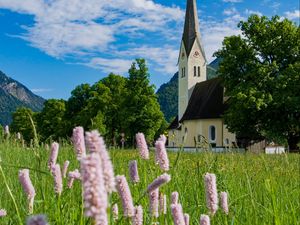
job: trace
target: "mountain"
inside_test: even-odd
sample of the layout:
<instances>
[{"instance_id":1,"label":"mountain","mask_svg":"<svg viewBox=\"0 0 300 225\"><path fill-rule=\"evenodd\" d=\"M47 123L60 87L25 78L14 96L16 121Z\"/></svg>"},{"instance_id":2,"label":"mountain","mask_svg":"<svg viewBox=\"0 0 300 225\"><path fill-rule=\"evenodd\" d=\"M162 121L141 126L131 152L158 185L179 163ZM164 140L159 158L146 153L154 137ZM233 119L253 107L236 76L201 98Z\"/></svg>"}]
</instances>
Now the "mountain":
<instances>
[{"instance_id":1,"label":"mountain","mask_svg":"<svg viewBox=\"0 0 300 225\"><path fill-rule=\"evenodd\" d=\"M26 87L17 81L7 76L0 70L0 125L6 125L11 123L12 119L11 114L19 107L25 107L30 108L34 111L41 111L45 100L42 98L34 94Z\"/></svg>"},{"instance_id":2,"label":"mountain","mask_svg":"<svg viewBox=\"0 0 300 225\"><path fill-rule=\"evenodd\" d=\"M165 119L169 122L171 122L173 118L177 116L178 108L178 72L176 72L168 83L162 84L156 93L158 97L158 101L160 105L161 109L165 116ZM207 79L211 79L217 76L217 72L221 59L217 58L207 66Z\"/></svg>"}]
</instances>

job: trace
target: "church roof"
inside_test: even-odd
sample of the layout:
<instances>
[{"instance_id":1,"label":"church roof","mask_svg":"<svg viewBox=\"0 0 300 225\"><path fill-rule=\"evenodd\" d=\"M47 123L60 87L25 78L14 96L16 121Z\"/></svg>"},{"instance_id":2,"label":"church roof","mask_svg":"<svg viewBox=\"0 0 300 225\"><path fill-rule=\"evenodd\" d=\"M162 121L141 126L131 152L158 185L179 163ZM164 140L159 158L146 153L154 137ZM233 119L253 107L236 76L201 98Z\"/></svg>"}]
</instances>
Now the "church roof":
<instances>
[{"instance_id":1,"label":"church roof","mask_svg":"<svg viewBox=\"0 0 300 225\"><path fill-rule=\"evenodd\" d=\"M223 102L223 95L224 89L220 78L216 78L202 82L196 84L186 110L183 116L179 122L181 122L185 120L204 119L217 118L221 118L225 109L225 105Z\"/></svg>"},{"instance_id":2,"label":"church roof","mask_svg":"<svg viewBox=\"0 0 300 225\"><path fill-rule=\"evenodd\" d=\"M205 54L201 43L199 27L199 22L197 13L197 9L196 0L187 0L187 4L186 11L184 29L183 37L183 41L185 48L187 56L189 56L192 49L194 43L197 37L200 43L200 47L204 57L205 59Z\"/></svg>"},{"instance_id":3,"label":"church roof","mask_svg":"<svg viewBox=\"0 0 300 225\"><path fill-rule=\"evenodd\" d=\"M176 117L171 123L167 129L177 129L179 127L178 116L176 116Z\"/></svg>"}]
</instances>

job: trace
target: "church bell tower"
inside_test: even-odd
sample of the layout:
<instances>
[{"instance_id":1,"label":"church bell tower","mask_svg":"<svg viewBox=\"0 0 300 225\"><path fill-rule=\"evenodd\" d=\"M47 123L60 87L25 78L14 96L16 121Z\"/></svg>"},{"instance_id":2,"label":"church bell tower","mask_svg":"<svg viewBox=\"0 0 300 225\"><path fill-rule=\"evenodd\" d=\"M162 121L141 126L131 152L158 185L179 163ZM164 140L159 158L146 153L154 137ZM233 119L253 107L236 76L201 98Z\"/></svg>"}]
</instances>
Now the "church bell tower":
<instances>
[{"instance_id":1,"label":"church bell tower","mask_svg":"<svg viewBox=\"0 0 300 225\"><path fill-rule=\"evenodd\" d=\"M190 98L196 83L204 81L207 79L206 74L206 66L207 62L203 46L202 46L198 20L196 0L187 0L186 12L185 19L184 29L181 43L179 56L178 63L179 68L178 77L178 85L179 89L178 96L178 120L181 119L187 107Z\"/></svg>"}]
</instances>

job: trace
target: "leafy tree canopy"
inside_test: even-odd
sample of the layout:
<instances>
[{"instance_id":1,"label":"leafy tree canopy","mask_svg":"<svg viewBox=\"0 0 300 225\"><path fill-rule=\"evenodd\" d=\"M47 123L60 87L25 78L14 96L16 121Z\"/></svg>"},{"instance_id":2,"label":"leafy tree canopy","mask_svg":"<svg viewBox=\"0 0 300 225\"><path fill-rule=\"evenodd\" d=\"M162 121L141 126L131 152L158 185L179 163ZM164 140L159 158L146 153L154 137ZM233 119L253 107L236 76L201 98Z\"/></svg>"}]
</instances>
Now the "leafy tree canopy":
<instances>
[{"instance_id":1,"label":"leafy tree canopy","mask_svg":"<svg viewBox=\"0 0 300 225\"><path fill-rule=\"evenodd\" d=\"M20 108L19 108L13 113L12 118L13 116L13 121L10 126L11 131L15 133L19 132L22 136L24 140L28 143L30 143L30 141L34 139L34 129L36 129L32 126L36 126L36 122L32 123L31 121L35 121L35 116L39 113L34 113L31 109L23 107L22 107Z\"/></svg>"},{"instance_id":2,"label":"leafy tree canopy","mask_svg":"<svg viewBox=\"0 0 300 225\"><path fill-rule=\"evenodd\" d=\"M251 138L259 136L264 136L277 142L284 139L288 142L290 149L297 149L297 144L300 140L300 56L299 52L300 48L300 27L286 19L282 20L277 16L270 19L264 16L251 15L247 22L240 22L238 27L242 30L242 35L228 37L224 39L222 49L215 53L215 56L222 58L218 72L223 79L226 90L226 95L230 97L228 101L229 107L225 115L225 122L228 126L229 130L236 133L241 136L245 135Z\"/></svg>"},{"instance_id":3,"label":"leafy tree canopy","mask_svg":"<svg viewBox=\"0 0 300 225\"><path fill-rule=\"evenodd\" d=\"M164 120L164 117L160 109L155 92L155 87L149 84L149 75L147 66L144 59L138 59L134 62L129 70L129 77L127 83L127 87L126 106L126 122L125 120L126 133L132 140L137 132L143 132L147 136L149 140L153 140L157 131L158 131L163 124Z\"/></svg>"},{"instance_id":4,"label":"leafy tree canopy","mask_svg":"<svg viewBox=\"0 0 300 225\"><path fill-rule=\"evenodd\" d=\"M66 132L66 126L67 120L63 119L66 111L65 100L52 99L48 99L44 104L44 107L42 111L37 118L38 126L38 131L41 136L41 140L45 140L49 139L58 140L59 138L63 138L67 137Z\"/></svg>"}]
</instances>

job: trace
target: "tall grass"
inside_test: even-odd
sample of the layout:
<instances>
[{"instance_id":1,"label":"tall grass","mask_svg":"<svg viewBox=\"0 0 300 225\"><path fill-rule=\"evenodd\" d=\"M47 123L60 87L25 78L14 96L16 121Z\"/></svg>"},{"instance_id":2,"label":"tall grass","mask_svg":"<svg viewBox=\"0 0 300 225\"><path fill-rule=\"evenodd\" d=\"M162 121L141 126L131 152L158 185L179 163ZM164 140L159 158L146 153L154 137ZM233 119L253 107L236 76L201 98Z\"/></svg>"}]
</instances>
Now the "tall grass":
<instances>
[{"instance_id":1,"label":"tall grass","mask_svg":"<svg viewBox=\"0 0 300 225\"><path fill-rule=\"evenodd\" d=\"M169 153L171 182L159 189L168 196L168 202L173 191L179 191L179 200L185 212L190 214L190 224L199 224L200 215L209 212L206 207L203 177L206 172L215 173L217 177L218 191L229 191L229 216L226 215L219 210L211 220L211 224L241 224L245 225L266 224L288 224L295 225L300 224L300 155L268 155L234 154L188 153ZM0 219L0 224L20 224L18 213L24 222L27 215L27 200L18 181L18 169L29 168L32 181L37 193L35 199L34 214L45 213L51 225L79 225L92 224L90 220L83 216L81 189L81 183L76 180L72 189L68 189L64 180L64 189L61 196L57 197L54 192L53 179L47 167L49 152L43 148L25 149L15 143L5 142L0 144L0 164L3 170L6 180L0 174L0 208L6 208L8 215ZM141 204L144 209L144 224L150 224L157 221L161 224L173 224L169 206L168 214L157 219L150 218L148 212L149 207L148 197L143 195L147 185L163 172L154 164L154 155L150 153L150 160L141 160L136 150L111 150L110 154L114 165L115 174L125 174L129 181L128 163L135 158L138 162L139 173L141 182L135 185L130 183L131 191L136 204ZM70 160L70 171L80 167L72 146L66 145L60 148L58 161L62 166L65 160ZM121 207L119 196L115 192L110 199L110 203L118 203L120 211ZM125 225L130 223L123 218L116 221L111 220L111 224ZM15 206L11 196L9 190L17 202Z\"/></svg>"}]
</instances>

